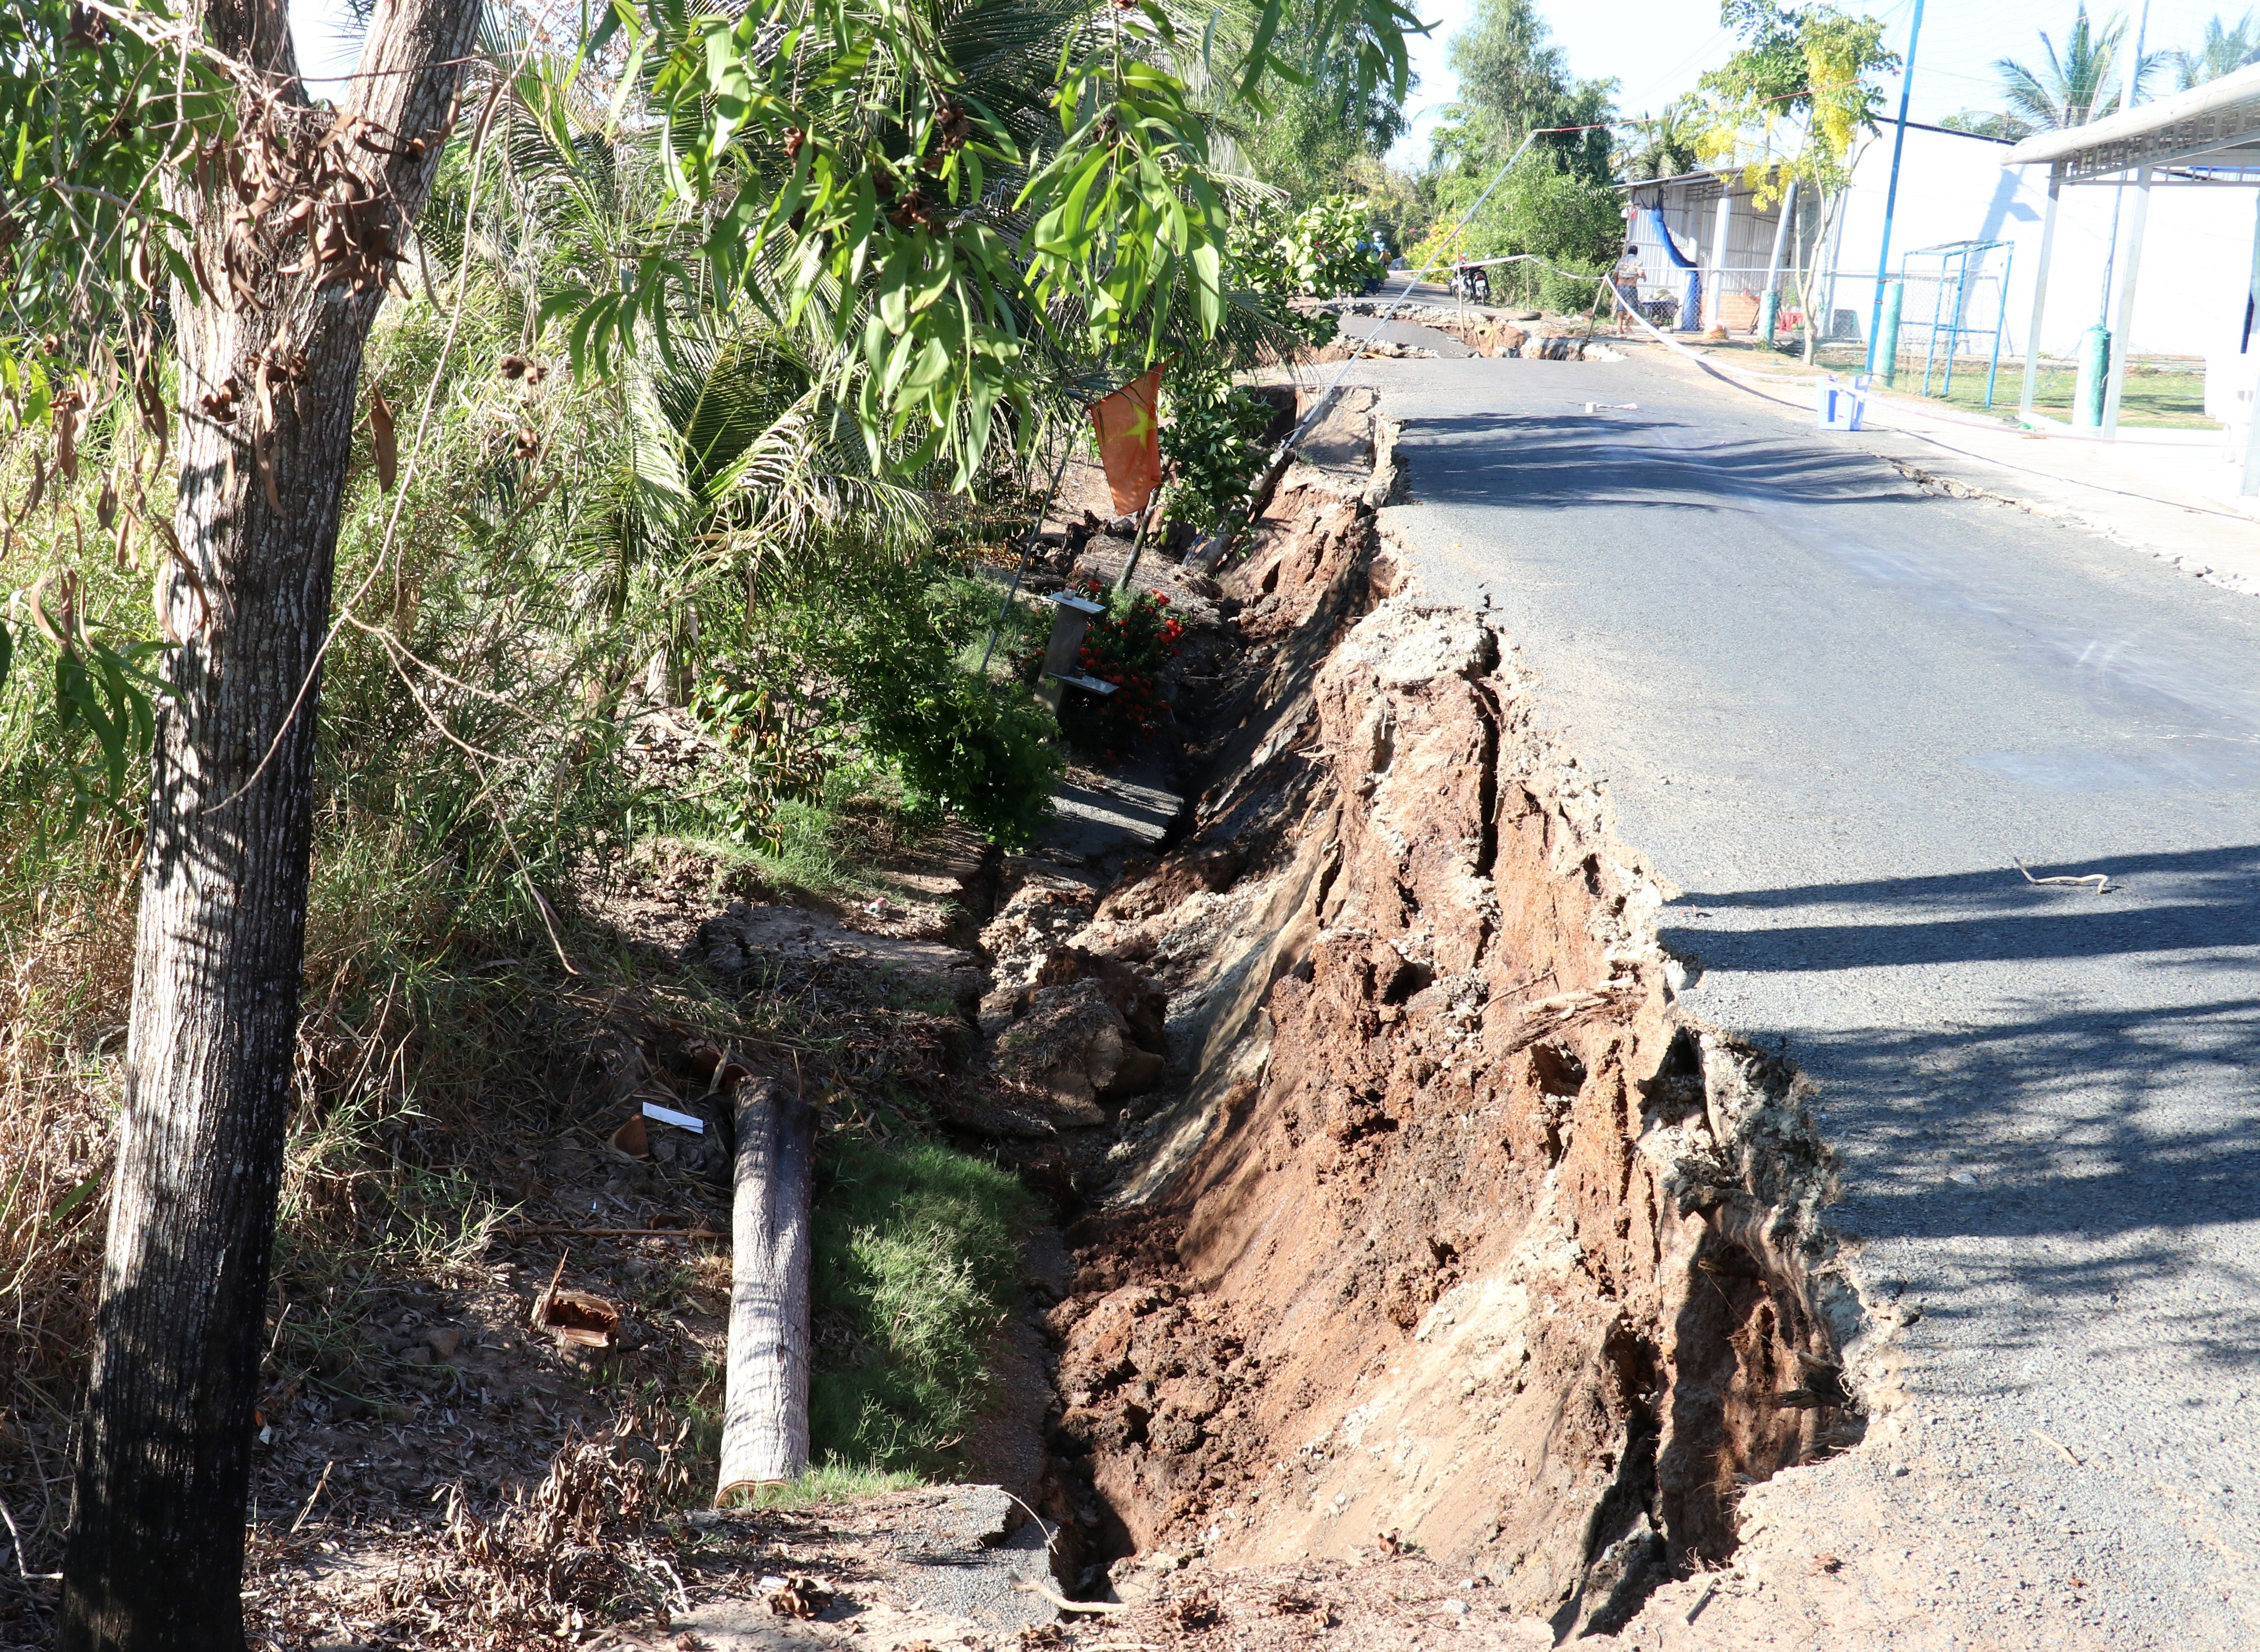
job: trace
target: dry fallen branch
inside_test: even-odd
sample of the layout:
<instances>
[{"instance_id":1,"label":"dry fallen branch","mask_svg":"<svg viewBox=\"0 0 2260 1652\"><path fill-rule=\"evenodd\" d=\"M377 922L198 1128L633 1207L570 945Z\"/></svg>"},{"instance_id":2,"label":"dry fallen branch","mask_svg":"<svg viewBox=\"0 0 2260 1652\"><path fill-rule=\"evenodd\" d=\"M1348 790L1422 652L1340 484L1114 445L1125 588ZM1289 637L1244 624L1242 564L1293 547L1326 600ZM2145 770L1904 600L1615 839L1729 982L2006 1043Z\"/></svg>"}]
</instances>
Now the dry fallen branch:
<instances>
[{"instance_id":1,"label":"dry fallen branch","mask_svg":"<svg viewBox=\"0 0 2260 1652\"><path fill-rule=\"evenodd\" d=\"M1033 1578L1022 1577L1012 1585L1018 1591L1033 1593L1062 1611L1103 1615L1124 1613L1132 1609L1128 1604L1091 1600L1075 1600L1065 1598Z\"/></svg>"},{"instance_id":2,"label":"dry fallen branch","mask_svg":"<svg viewBox=\"0 0 2260 1652\"><path fill-rule=\"evenodd\" d=\"M728 1234L708 1228L648 1226L638 1227L578 1227L560 1224L533 1224L494 1228L493 1238L508 1241L560 1236L585 1237L661 1237L717 1241L727 1238Z\"/></svg>"},{"instance_id":3,"label":"dry fallen branch","mask_svg":"<svg viewBox=\"0 0 2260 1652\"><path fill-rule=\"evenodd\" d=\"M2020 859L2014 859L2014 863L2028 883L2037 885L2078 885L2092 882L2096 886L2093 892L2099 895L2109 890L2108 876L2101 873L2064 876L2035 876Z\"/></svg>"}]
</instances>

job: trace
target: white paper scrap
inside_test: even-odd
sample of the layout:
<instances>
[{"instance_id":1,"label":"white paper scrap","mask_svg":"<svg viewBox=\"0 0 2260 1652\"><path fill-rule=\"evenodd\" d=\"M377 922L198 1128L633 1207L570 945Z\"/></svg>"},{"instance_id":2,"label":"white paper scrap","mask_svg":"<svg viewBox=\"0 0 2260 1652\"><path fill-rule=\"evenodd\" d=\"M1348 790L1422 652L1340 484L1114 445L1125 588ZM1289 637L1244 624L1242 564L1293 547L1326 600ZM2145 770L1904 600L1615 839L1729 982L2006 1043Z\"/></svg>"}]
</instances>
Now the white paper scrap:
<instances>
[{"instance_id":1,"label":"white paper scrap","mask_svg":"<svg viewBox=\"0 0 2260 1652\"><path fill-rule=\"evenodd\" d=\"M641 1110L644 1116L693 1132L703 1134L704 1123L700 1119L647 1101L643 1103Z\"/></svg>"}]
</instances>

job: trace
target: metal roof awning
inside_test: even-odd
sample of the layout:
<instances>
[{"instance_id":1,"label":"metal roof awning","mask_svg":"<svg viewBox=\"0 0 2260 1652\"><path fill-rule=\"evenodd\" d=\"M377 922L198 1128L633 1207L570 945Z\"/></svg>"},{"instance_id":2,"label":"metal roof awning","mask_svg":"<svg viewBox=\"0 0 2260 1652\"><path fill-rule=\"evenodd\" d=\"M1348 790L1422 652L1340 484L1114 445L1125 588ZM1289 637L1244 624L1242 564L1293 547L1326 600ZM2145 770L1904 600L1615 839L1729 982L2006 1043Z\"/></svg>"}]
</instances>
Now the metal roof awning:
<instances>
[{"instance_id":1,"label":"metal roof awning","mask_svg":"<svg viewBox=\"0 0 2260 1652\"><path fill-rule=\"evenodd\" d=\"M2063 183L2112 183L2130 181L2141 168L2151 168L2156 184L2260 184L2260 66L2255 64L2174 96L2080 126L2037 134L2016 144L2000 160L2004 168L2048 164L2053 179Z\"/></svg>"}]
</instances>

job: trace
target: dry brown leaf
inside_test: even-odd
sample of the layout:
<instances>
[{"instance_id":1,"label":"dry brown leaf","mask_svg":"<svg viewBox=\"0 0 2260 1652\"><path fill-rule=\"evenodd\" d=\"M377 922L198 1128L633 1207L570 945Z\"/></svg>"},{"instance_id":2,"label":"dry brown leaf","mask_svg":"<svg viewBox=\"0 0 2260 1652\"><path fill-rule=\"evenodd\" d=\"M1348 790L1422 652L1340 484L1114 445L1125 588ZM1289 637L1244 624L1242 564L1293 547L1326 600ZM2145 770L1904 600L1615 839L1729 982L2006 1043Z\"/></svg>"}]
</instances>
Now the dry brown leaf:
<instances>
[{"instance_id":1,"label":"dry brown leaf","mask_svg":"<svg viewBox=\"0 0 2260 1652\"><path fill-rule=\"evenodd\" d=\"M391 409L380 390L372 389L372 404L369 415L375 458L381 490L389 494L396 483L397 469L397 446L396 421Z\"/></svg>"},{"instance_id":2,"label":"dry brown leaf","mask_svg":"<svg viewBox=\"0 0 2260 1652\"><path fill-rule=\"evenodd\" d=\"M601 1348L609 1347L621 1318L615 1304L589 1292L551 1290L540 1305L536 1323L554 1332L560 1342Z\"/></svg>"},{"instance_id":3,"label":"dry brown leaf","mask_svg":"<svg viewBox=\"0 0 2260 1652\"><path fill-rule=\"evenodd\" d=\"M769 1609L775 1614L805 1619L816 1618L832 1604L833 1596L805 1574L790 1574L782 1587L771 1591L768 1597Z\"/></svg>"},{"instance_id":4,"label":"dry brown leaf","mask_svg":"<svg viewBox=\"0 0 2260 1652\"><path fill-rule=\"evenodd\" d=\"M80 391L72 389L57 397L53 405L53 415L56 434L56 466L67 480L75 480L77 473L77 438L83 417L84 399Z\"/></svg>"}]
</instances>

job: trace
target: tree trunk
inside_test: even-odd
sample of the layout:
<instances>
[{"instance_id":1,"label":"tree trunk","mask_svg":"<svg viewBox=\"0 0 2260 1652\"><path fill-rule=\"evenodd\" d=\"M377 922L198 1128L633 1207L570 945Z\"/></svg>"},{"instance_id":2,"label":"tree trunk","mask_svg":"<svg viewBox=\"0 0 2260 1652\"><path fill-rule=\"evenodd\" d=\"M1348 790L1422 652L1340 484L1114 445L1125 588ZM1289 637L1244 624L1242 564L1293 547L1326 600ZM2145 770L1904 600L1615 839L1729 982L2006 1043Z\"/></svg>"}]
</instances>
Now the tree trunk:
<instances>
[{"instance_id":1,"label":"tree trunk","mask_svg":"<svg viewBox=\"0 0 2260 1652\"><path fill-rule=\"evenodd\" d=\"M235 269L241 283L218 299L175 290L182 418L175 532L197 579L173 569L160 597L168 633L185 640L166 667L178 697L159 703L123 1112L65 1574L63 1652L241 1648L245 1512L274 1219L294 1061L312 813L315 692L290 716L329 623L334 547L351 450L361 349L383 291L315 290L319 272L285 273L306 240L280 227L291 197L275 200L255 239L229 226L240 202L221 178L207 191L175 182L170 204L190 221L205 271ZM376 208L400 235L426 195L477 16L477 0L379 0L348 105L396 154L351 152L392 205ZM335 129L297 88L282 0L208 0L201 17L206 39L276 89L275 130L310 142Z\"/></svg>"},{"instance_id":2,"label":"tree trunk","mask_svg":"<svg viewBox=\"0 0 2260 1652\"><path fill-rule=\"evenodd\" d=\"M790 1480L805 1471L809 1461L810 1304L815 1111L771 1078L741 1083L735 1104L736 1137L733 1286L718 1504L736 1490Z\"/></svg>"}]
</instances>

